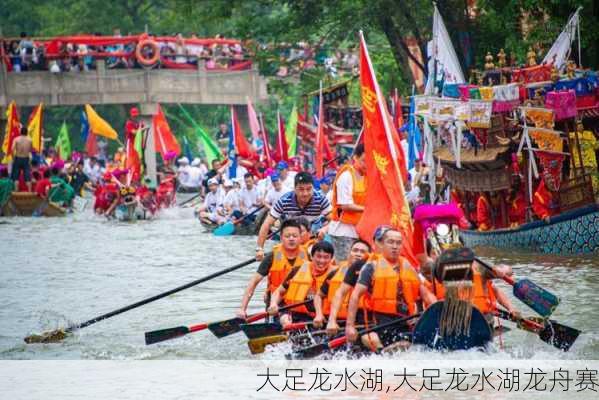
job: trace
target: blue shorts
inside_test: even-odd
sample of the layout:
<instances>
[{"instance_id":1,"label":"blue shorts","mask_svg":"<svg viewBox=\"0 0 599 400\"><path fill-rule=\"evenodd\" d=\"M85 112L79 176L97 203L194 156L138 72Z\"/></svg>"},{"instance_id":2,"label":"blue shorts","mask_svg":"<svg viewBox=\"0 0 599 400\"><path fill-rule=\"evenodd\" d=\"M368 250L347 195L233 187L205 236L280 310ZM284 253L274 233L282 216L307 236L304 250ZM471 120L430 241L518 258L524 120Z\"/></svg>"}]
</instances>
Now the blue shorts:
<instances>
[{"instance_id":1,"label":"blue shorts","mask_svg":"<svg viewBox=\"0 0 599 400\"><path fill-rule=\"evenodd\" d=\"M31 182L31 172L30 159L27 157L14 157L12 166L11 177L12 180L15 181L19 180L20 172L23 171L24 177L25 182Z\"/></svg>"}]
</instances>

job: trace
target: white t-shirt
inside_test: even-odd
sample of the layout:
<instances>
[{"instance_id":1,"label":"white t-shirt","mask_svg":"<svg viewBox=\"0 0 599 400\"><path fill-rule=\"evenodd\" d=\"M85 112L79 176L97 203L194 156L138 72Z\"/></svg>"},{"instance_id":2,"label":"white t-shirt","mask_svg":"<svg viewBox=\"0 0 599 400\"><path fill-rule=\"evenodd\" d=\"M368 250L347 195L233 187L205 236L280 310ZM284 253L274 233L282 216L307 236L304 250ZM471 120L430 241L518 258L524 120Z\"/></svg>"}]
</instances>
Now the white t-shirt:
<instances>
[{"instance_id":1,"label":"white t-shirt","mask_svg":"<svg viewBox=\"0 0 599 400\"><path fill-rule=\"evenodd\" d=\"M189 167L188 170L187 181L184 185L188 187L197 188L201 186L203 176L199 167Z\"/></svg>"},{"instance_id":2,"label":"white t-shirt","mask_svg":"<svg viewBox=\"0 0 599 400\"><path fill-rule=\"evenodd\" d=\"M189 187L190 186L189 181L189 177L190 167L187 165L183 166L180 166L177 171L178 179L179 183L183 186Z\"/></svg>"},{"instance_id":3,"label":"white t-shirt","mask_svg":"<svg viewBox=\"0 0 599 400\"><path fill-rule=\"evenodd\" d=\"M264 201L272 207L285 192L281 187L281 190L277 191L273 188L271 188L267 193L265 197Z\"/></svg>"},{"instance_id":4,"label":"white t-shirt","mask_svg":"<svg viewBox=\"0 0 599 400\"><path fill-rule=\"evenodd\" d=\"M337 205L344 205L355 204L353 198L353 183L352 176L350 171L344 171L338 178L335 184L336 185ZM358 238L358 235L354 225L344 223L340 221L332 221L329 225L328 234L332 236ZM332 189L331 191L328 193L332 193Z\"/></svg>"},{"instance_id":5,"label":"white t-shirt","mask_svg":"<svg viewBox=\"0 0 599 400\"><path fill-rule=\"evenodd\" d=\"M204 206L208 212L211 212L215 211L218 207L222 205L223 197L221 194L221 192L217 190L215 193L209 191L204 200Z\"/></svg>"},{"instance_id":6,"label":"white t-shirt","mask_svg":"<svg viewBox=\"0 0 599 400\"><path fill-rule=\"evenodd\" d=\"M100 165L96 163L93 167L91 165L88 158L84 162L84 167L83 171L94 185L95 184L97 183L101 176L101 170Z\"/></svg>"},{"instance_id":7,"label":"white t-shirt","mask_svg":"<svg viewBox=\"0 0 599 400\"><path fill-rule=\"evenodd\" d=\"M226 192L223 202L223 207L231 208L233 211L241 209L240 208L240 195L237 189L231 189L227 194Z\"/></svg>"},{"instance_id":8,"label":"white t-shirt","mask_svg":"<svg viewBox=\"0 0 599 400\"><path fill-rule=\"evenodd\" d=\"M256 205L260 203L260 195L258 190L255 186L250 190L243 187L240 191L240 197L241 203L245 209L248 214L256 209Z\"/></svg>"}]
</instances>

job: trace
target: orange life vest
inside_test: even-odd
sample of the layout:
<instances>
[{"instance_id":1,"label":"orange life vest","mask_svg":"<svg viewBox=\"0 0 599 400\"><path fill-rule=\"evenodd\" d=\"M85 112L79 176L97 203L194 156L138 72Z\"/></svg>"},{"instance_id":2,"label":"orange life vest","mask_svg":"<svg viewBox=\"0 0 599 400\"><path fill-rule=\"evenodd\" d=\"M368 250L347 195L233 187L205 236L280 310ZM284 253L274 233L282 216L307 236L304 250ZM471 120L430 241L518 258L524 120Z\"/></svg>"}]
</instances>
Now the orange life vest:
<instances>
[{"instance_id":1,"label":"orange life vest","mask_svg":"<svg viewBox=\"0 0 599 400\"><path fill-rule=\"evenodd\" d=\"M405 268L404 265L408 262L401 256L399 260L399 272L383 257L375 257L373 280L372 292L366 294L364 304L367 310L394 315L411 315L417 312L416 302L420 299L420 281L416 272L411 268ZM402 288L403 300L405 311L400 313L397 300L398 290L400 283Z\"/></svg>"},{"instance_id":2,"label":"orange life vest","mask_svg":"<svg viewBox=\"0 0 599 400\"><path fill-rule=\"evenodd\" d=\"M494 313L496 309L496 299L493 288L492 282L488 279L485 283L481 273L475 268L473 268L473 294L472 303L482 314Z\"/></svg>"},{"instance_id":3,"label":"orange life vest","mask_svg":"<svg viewBox=\"0 0 599 400\"><path fill-rule=\"evenodd\" d=\"M309 261L310 259L311 261L311 257L310 253L312 246L319 240L316 238L312 238L314 239L309 239L305 244L301 245L305 252Z\"/></svg>"},{"instance_id":4,"label":"orange life vest","mask_svg":"<svg viewBox=\"0 0 599 400\"><path fill-rule=\"evenodd\" d=\"M278 244L273 247L273 261L268 276L268 292L273 293L283 282L285 278L293 268L300 267L308 260L306 250L300 246L300 250L293 265L290 264L284 252L282 244Z\"/></svg>"},{"instance_id":5,"label":"orange life vest","mask_svg":"<svg viewBox=\"0 0 599 400\"><path fill-rule=\"evenodd\" d=\"M357 205L364 206L366 199L366 178L365 176L358 178L355 169L352 165L346 164L338 172L333 184L332 203L332 208L331 219L334 221L339 221L346 224L357 225L362 215L363 211L343 211L337 203L337 192L336 185L339 178L346 170L350 172L352 179L352 196L354 204Z\"/></svg>"},{"instance_id":6,"label":"orange life vest","mask_svg":"<svg viewBox=\"0 0 599 400\"><path fill-rule=\"evenodd\" d=\"M308 295L316 295L328 275L332 269L330 267L322 274L318 276L313 276L311 264L310 262L305 262L289 282L289 286L285 294L284 299L285 304L289 305L302 302L308 299ZM293 312L315 315L310 311L304 306L293 308Z\"/></svg>"},{"instance_id":7,"label":"orange life vest","mask_svg":"<svg viewBox=\"0 0 599 400\"><path fill-rule=\"evenodd\" d=\"M323 315L330 315L330 308L336 293L339 289L345 277L348 267L347 262L342 262L329 282L329 286L327 296L323 301ZM337 318L342 319L346 319L349 300L351 294L350 290L345 296L341 304L337 314Z\"/></svg>"}]
</instances>

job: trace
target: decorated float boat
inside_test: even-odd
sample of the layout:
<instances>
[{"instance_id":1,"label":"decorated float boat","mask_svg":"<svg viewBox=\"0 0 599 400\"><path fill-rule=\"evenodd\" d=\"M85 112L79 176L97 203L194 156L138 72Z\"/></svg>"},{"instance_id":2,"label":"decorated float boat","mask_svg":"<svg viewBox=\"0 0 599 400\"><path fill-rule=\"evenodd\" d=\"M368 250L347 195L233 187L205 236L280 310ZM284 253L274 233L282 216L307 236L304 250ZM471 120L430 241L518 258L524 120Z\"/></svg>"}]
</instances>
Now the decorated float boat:
<instances>
[{"instance_id":1,"label":"decorated float boat","mask_svg":"<svg viewBox=\"0 0 599 400\"><path fill-rule=\"evenodd\" d=\"M533 252L571 254L599 252L599 209L596 205L599 181L596 153L599 147L599 73L581 69L567 57L578 20L578 10L543 61L537 65L535 52L529 48L526 65L519 65L501 49L495 60L490 51L485 58L485 71L473 71L470 84L465 82L446 31L437 35L446 39L434 47L439 51L433 57L438 72L427 84L426 95L414 97L412 112L424 132L421 147L424 161L430 169L429 177L431 200L445 183L451 188L451 200L459 205L472 226L460 232L466 246L489 246L508 249L525 249Z\"/></svg>"},{"instance_id":2,"label":"decorated float boat","mask_svg":"<svg viewBox=\"0 0 599 400\"><path fill-rule=\"evenodd\" d=\"M1 216L45 216L50 217L63 216L66 214L66 210L55 203L45 200L35 193L27 192L13 192L1 211Z\"/></svg>"}]
</instances>

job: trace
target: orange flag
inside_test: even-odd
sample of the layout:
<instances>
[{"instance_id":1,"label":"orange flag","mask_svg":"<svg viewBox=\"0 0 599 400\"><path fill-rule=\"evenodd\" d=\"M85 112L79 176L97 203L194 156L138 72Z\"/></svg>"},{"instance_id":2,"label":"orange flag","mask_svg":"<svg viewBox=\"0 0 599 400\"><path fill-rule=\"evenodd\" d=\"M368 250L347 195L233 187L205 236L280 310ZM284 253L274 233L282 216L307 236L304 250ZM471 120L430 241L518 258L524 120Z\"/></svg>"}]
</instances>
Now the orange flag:
<instances>
[{"instance_id":1,"label":"orange flag","mask_svg":"<svg viewBox=\"0 0 599 400\"><path fill-rule=\"evenodd\" d=\"M414 266L418 268L418 263L413 253L413 227L410 210L405 197L401 166L405 164L397 136L392 126L391 119L385 105L384 98L378 85L362 32L360 32L360 74L363 120L363 135L365 148L368 182L365 210L360 221L357 226L357 230L361 238L371 242L374 232L379 225L392 225L402 233L404 243L402 253Z\"/></svg>"},{"instance_id":2,"label":"orange flag","mask_svg":"<svg viewBox=\"0 0 599 400\"><path fill-rule=\"evenodd\" d=\"M167 152L175 152L178 156L181 152L181 148L170 128L167 120L159 104L157 112L153 117L154 139L156 151L160 153L163 158L163 160Z\"/></svg>"}]
</instances>

